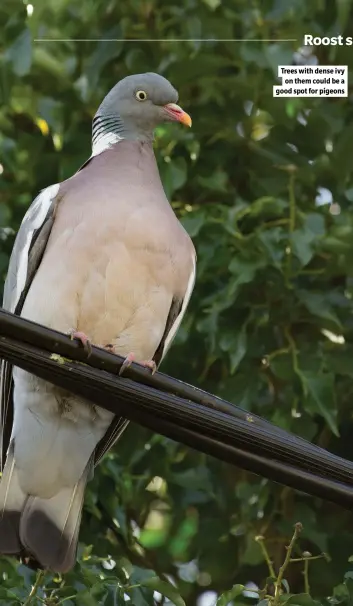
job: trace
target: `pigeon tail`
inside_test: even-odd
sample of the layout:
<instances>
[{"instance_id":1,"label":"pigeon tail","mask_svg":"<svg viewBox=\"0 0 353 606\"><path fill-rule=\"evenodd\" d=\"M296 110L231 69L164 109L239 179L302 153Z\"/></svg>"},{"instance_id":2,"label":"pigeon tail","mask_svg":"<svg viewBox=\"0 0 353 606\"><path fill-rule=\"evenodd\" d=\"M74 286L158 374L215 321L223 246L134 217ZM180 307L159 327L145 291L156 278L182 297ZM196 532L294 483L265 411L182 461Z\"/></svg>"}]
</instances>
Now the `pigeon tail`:
<instances>
[{"instance_id":1,"label":"pigeon tail","mask_svg":"<svg viewBox=\"0 0 353 606\"><path fill-rule=\"evenodd\" d=\"M58 573L64 573L68 571L75 565L77 552L78 538L83 506L85 488L93 467L93 458L92 456L82 476L74 487L65 487L52 497L48 499L36 497L28 497L21 516L19 532L20 540L25 548L43 567Z\"/></svg>"},{"instance_id":2,"label":"pigeon tail","mask_svg":"<svg viewBox=\"0 0 353 606\"><path fill-rule=\"evenodd\" d=\"M14 453L14 443L12 442L9 448L0 484L0 553L8 555L18 555L22 550L19 534L19 526L21 514L28 496L21 490L19 482L18 473L15 466Z\"/></svg>"}]
</instances>

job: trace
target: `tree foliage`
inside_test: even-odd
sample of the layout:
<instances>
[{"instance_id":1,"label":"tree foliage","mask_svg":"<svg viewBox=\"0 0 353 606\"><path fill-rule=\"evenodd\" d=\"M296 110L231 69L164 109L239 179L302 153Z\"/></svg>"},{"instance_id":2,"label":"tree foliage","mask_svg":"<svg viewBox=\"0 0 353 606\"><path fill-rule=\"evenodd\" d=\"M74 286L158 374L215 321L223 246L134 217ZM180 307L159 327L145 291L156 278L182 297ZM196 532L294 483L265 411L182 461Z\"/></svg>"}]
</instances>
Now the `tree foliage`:
<instances>
[{"instance_id":1,"label":"tree foliage","mask_svg":"<svg viewBox=\"0 0 353 606\"><path fill-rule=\"evenodd\" d=\"M158 129L155 147L166 192L198 249L198 278L190 309L162 370L225 398L346 457L351 458L353 350L352 296L353 292L353 132L351 99L272 99L272 85L277 83L277 66L300 60L298 52L304 33L331 35L350 33L353 21L352 0L253 0L183 0L132 0L123 4L108 0L32 0L32 4L2 0L0 7L1 38L0 45L0 272L4 278L14 236L25 211L39 189L70 177L90 155L91 120L102 98L118 80L128 74L154 70L168 77L180 92L180 103L193 117L193 127L190 131L173 124ZM289 605L308 606L352 603L353 575L348 559L353 553L352 514L224 464L131 424L116 448L104 460L87 490L78 565L63 578L43 574L29 596L36 574L8 557L0 560L0 604L120 605L149 606L157 603L187 605L265 604L278 598ZM316 47L314 53L320 63L353 66L350 46ZM293 545L292 558L280 583L281 598L272 597L295 522L303 523L301 537ZM264 592L244 595L243 586L252 581ZM304 552L329 556L311 560ZM36 37L60 41L35 42Z\"/></svg>"}]
</instances>

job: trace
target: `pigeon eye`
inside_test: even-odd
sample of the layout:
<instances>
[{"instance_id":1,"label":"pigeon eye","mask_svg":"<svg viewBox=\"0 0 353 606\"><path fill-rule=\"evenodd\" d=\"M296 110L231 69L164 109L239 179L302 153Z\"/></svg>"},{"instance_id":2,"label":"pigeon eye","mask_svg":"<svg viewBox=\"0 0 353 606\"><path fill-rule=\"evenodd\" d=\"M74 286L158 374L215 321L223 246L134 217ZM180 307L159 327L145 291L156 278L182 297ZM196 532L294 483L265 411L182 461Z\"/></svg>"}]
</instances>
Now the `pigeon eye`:
<instances>
[{"instance_id":1,"label":"pigeon eye","mask_svg":"<svg viewBox=\"0 0 353 606\"><path fill-rule=\"evenodd\" d=\"M145 91L141 90L139 90L138 92L137 90L135 97L136 95L137 100L142 101L146 100L147 98L147 93Z\"/></svg>"}]
</instances>

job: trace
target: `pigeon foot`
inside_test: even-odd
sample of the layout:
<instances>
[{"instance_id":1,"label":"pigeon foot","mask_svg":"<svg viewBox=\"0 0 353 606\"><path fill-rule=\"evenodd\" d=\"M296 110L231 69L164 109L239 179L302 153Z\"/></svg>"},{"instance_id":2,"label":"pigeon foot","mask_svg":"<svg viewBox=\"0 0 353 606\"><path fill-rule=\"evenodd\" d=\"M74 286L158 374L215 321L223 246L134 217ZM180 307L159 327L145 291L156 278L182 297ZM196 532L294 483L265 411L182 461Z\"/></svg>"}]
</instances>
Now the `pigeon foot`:
<instances>
[{"instance_id":1,"label":"pigeon foot","mask_svg":"<svg viewBox=\"0 0 353 606\"><path fill-rule=\"evenodd\" d=\"M123 363L119 371L119 376L123 375L127 368L129 368L133 362L134 362L142 366L151 370L152 376L156 372L157 368L156 364L153 360L141 361L136 361L134 352L130 352L125 358ZM109 344L105 346L103 348L112 353L115 353L113 345Z\"/></svg>"},{"instance_id":2,"label":"pigeon foot","mask_svg":"<svg viewBox=\"0 0 353 606\"><path fill-rule=\"evenodd\" d=\"M141 365L145 367L150 369L152 375L156 373L157 367L156 363L152 360L146 360L148 361L144 361L140 362Z\"/></svg>"},{"instance_id":3,"label":"pigeon foot","mask_svg":"<svg viewBox=\"0 0 353 606\"><path fill-rule=\"evenodd\" d=\"M71 329L68 333L71 339L73 340L75 339L79 341L82 345L88 357L92 354L92 346L90 341L86 334L81 331L76 331L75 329Z\"/></svg>"},{"instance_id":4,"label":"pigeon foot","mask_svg":"<svg viewBox=\"0 0 353 606\"><path fill-rule=\"evenodd\" d=\"M119 376L122 376L126 370L126 369L130 367L133 361L134 363L135 359L135 354L132 352L130 352L126 357L119 371Z\"/></svg>"}]
</instances>

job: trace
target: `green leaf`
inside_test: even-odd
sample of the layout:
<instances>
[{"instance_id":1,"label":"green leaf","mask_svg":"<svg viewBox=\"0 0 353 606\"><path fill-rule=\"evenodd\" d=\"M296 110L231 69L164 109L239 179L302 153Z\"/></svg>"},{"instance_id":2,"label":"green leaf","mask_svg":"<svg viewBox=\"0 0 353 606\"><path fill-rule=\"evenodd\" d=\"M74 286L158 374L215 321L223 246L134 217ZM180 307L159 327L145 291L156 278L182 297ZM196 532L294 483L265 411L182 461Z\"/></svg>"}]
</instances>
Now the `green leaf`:
<instances>
[{"instance_id":1,"label":"green leaf","mask_svg":"<svg viewBox=\"0 0 353 606\"><path fill-rule=\"evenodd\" d=\"M353 377L353 352L352 348L349 344L339 345L339 348L336 348L328 353L326 357L327 365L334 374L341 375L346 375L349 377Z\"/></svg>"},{"instance_id":2,"label":"green leaf","mask_svg":"<svg viewBox=\"0 0 353 606\"><path fill-rule=\"evenodd\" d=\"M282 199L271 196L263 196L256 200L250 205L246 206L244 210L240 212L240 216L251 214L252 218L259 217L268 218L272 217L281 216L287 207L287 203Z\"/></svg>"},{"instance_id":3,"label":"green leaf","mask_svg":"<svg viewBox=\"0 0 353 606\"><path fill-rule=\"evenodd\" d=\"M181 218L181 222L184 227L190 236L192 238L196 236L199 232L202 227L205 223L205 214L200 212L195 213L191 212L186 214Z\"/></svg>"},{"instance_id":4,"label":"green leaf","mask_svg":"<svg viewBox=\"0 0 353 606\"><path fill-rule=\"evenodd\" d=\"M218 169L211 175L207 177L198 176L198 180L200 184L203 188L220 192L226 192L227 190L226 184L227 186L228 177L226 173L221 169Z\"/></svg>"},{"instance_id":5,"label":"green leaf","mask_svg":"<svg viewBox=\"0 0 353 606\"><path fill-rule=\"evenodd\" d=\"M280 65L290 65L292 61L293 54L291 49L280 43L272 43L268 44L264 44L263 48L263 52L266 58L269 65L272 69L274 74L277 79L278 67Z\"/></svg>"},{"instance_id":6,"label":"green leaf","mask_svg":"<svg viewBox=\"0 0 353 606\"><path fill-rule=\"evenodd\" d=\"M316 236L309 230L305 229L296 229L291 235L291 240L294 253L300 261L303 266L307 265L313 257L314 251L314 244L316 240Z\"/></svg>"},{"instance_id":7,"label":"green leaf","mask_svg":"<svg viewBox=\"0 0 353 606\"><path fill-rule=\"evenodd\" d=\"M350 595L347 587L345 583L341 583L334 588L333 593L334 598L336 598L335 602L332 603L336 603L341 604L339 603L345 602L349 599L349 595Z\"/></svg>"},{"instance_id":8,"label":"green leaf","mask_svg":"<svg viewBox=\"0 0 353 606\"><path fill-rule=\"evenodd\" d=\"M233 332L228 333L221 338L220 342L220 346L223 351L229 352L230 360L230 371L232 375L239 365L239 364L244 357L246 353L247 349L247 341L246 324L244 324L241 329L237 332L233 333Z\"/></svg>"},{"instance_id":9,"label":"green leaf","mask_svg":"<svg viewBox=\"0 0 353 606\"><path fill-rule=\"evenodd\" d=\"M212 485L210 479L210 472L208 468L200 465L194 468L191 468L184 471L173 473L170 477L170 481L184 488L204 490L208 492L212 490Z\"/></svg>"},{"instance_id":10,"label":"green leaf","mask_svg":"<svg viewBox=\"0 0 353 606\"><path fill-rule=\"evenodd\" d=\"M344 31L346 26L347 20L348 20L351 6L350 0L336 0L337 14L340 31Z\"/></svg>"},{"instance_id":11,"label":"green leaf","mask_svg":"<svg viewBox=\"0 0 353 606\"><path fill-rule=\"evenodd\" d=\"M169 583L160 579L158 576L154 576L141 582L141 585L149 588L160 593L164 596L168 598L175 606L186 606L184 601L175 587Z\"/></svg>"},{"instance_id":12,"label":"green leaf","mask_svg":"<svg viewBox=\"0 0 353 606\"><path fill-rule=\"evenodd\" d=\"M155 606L155 601L153 597L153 590L143 587L138 587L131 590L127 590L126 592L130 596L131 600L131 606Z\"/></svg>"},{"instance_id":13,"label":"green leaf","mask_svg":"<svg viewBox=\"0 0 353 606\"><path fill-rule=\"evenodd\" d=\"M325 225L325 221L324 217L320 214L316 213L309 213L305 219L305 225L307 229L308 229L318 237L325 235L326 231Z\"/></svg>"},{"instance_id":14,"label":"green leaf","mask_svg":"<svg viewBox=\"0 0 353 606\"><path fill-rule=\"evenodd\" d=\"M252 281L256 274L259 269L266 265L266 260L262 258L246 259L239 257L235 256L232 260L229 265L229 271L236 277L232 280L231 284L233 292L236 292L241 285L246 284Z\"/></svg>"},{"instance_id":15,"label":"green leaf","mask_svg":"<svg viewBox=\"0 0 353 606\"><path fill-rule=\"evenodd\" d=\"M240 56L242 60L246 63L255 63L257 67L263 68L267 66L268 63L261 44L252 43L254 44L244 44L240 46Z\"/></svg>"},{"instance_id":16,"label":"green leaf","mask_svg":"<svg viewBox=\"0 0 353 606\"><path fill-rule=\"evenodd\" d=\"M94 92L95 87L100 77L101 71L107 63L120 56L122 49L122 42L117 41L121 36L121 29L119 26L115 26L103 34L105 39L97 43L96 49L89 58L86 70L89 82L91 92Z\"/></svg>"},{"instance_id":17,"label":"green leaf","mask_svg":"<svg viewBox=\"0 0 353 606\"><path fill-rule=\"evenodd\" d=\"M15 40L10 47L6 50L5 57L12 65L12 69L17 76L24 76L30 71L32 60L32 39L30 30L26 28L22 32Z\"/></svg>"},{"instance_id":18,"label":"green leaf","mask_svg":"<svg viewBox=\"0 0 353 606\"><path fill-rule=\"evenodd\" d=\"M238 338L233 350L230 354L230 373L233 374L244 357L247 350L247 336L245 330L239 333Z\"/></svg>"},{"instance_id":19,"label":"green leaf","mask_svg":"<svg viewBox=\"0 0 353 606\"><path fill-rule=\"evenodd\" d=\"M283 229L276 227L271 229L263 230L257 235L264 246L265 250L274 266L280 268L285 254L284 240L286 239L286 235L283 233Z\"/></svg>"},{"instance_id":20,"label":"green leaf","mask_svg":"<svg viewBox=\"0 0 353 606\"><path fill-rule=\"evenodd\" d=\"M302 370L301 375L305 383L307 390L307 396L305 399L305 409L311 412L320 414L326 421L333 434L338 437L339 433L337 423L337 414L334 387L334 377L332 373L323 373L317 374Z\"/></svg>"},{"instance_id":21,"label":"green leaf","mask_svg":"<svg viewBox=\"0 0 353 606\"><path fill-rule=\"evenodd\" d=\"M170 162L164 162L160 165L161 171L162 182L168 198L170 199L175 191L181 188L185 184L187 177L187 166L184 158L172 158Z\"/></svg>"},{"instance_id":22,"label":"green leaf","mask_svg":"<svg viewBox=\"0 0 353 606\"><path fill-rule=\"evenodd\" d=\"M264 560L263 553L258 542L255 541L253 537L249 535L246 537L245 548L242 554L242 563L246 565L256 566L263 563Z\"/></svg>"},{"instance_id":23,"label":"green leaf","mask_svg":"<svg viewBox=\"0 0 353 606\"><path fill-rule=\"evenodd\" d=\"M59 57L56 56L46 48L42 45L40 46L35 46L33 50L33 62L36 68L40 70L44 78L50 76L48 77L55 78L59 83L66 84L69 80L71 76L66 72L65 67ZM74 83L74 87L76 87L76 83Z\"/></svg>"},{"instance_id":24,"label":"green leaf","mask_svg":"<svg viewBox=\"0 0 353 606\"><path fill-rule=\"evenodd\" d=\"M342 325L338 317L329 301L322 293L316 292L312 289L311 291L299 290L298 288L297 293L298 299L303 303L313 316L327 320L333 329L334 327L340 334L342 331Z\"/></svg>"},{"instance_id":25,"label":"green leaf","mask_svg":"<svg viewBox=\"0 0 353 606\"><path fill-rule=\"evenodd\" d=\"M347 199L351 202L353 202L353 187L349 187L345 192L345 195Z\"/></svg>"},{"instance_id":26,"label":"green leaf","mask_svg":"<svg viewBox=\"0 0 353 606\"><path fill-rule=\"evenodd\" d=\"M156 576L154 571L148 569L142 568L138 566L134 566L133 571L129 579L130 584L141 584L141 582L145 580Z\"/></svg>"},{"instance_id":27,"label":"green leaf","mask_svg":"<svg viewBox=\"0 0 353 606\"><path fill-rule=\"evenodd\" d=\"M245 588L244 585L237 584L232 587L232 589L224 593L217 599L216 606L226 606L235 598L242 594Z\"/></svg>"},{"instance_id":28,"label":"green leaf","mask_svg":"<svg viewBox=\"0 0 353 606\"><path fill-rule=\"evenodd\" d=\"M221 3L221 0L203 0L204 3L212 10L216 10Z\"/></svg>"},{"instance_id":29,"label":"green leaf","mask_svg":"<svg viewBox=\"0 0 353 606\"><path fill-rule=\"evenodd\" d=\"M293 595L288 598L283 600L284 603L289 606L320 606L320 602L317 601L312 598L309 594L303 593L301 594Z\"/></svg>"},{"instance_id":30,"label":"green leaf","mask_svg":"<svg viewBox=\"0 0 353 606\"><path fill-rule=\"evenodd\" d=\"M291 240L294 253L301 262L302 266L304 266L308 264L312 258L315 250L317 246L318 238L325 234L325 224L324 219L319 213L311 213L306 216L304 226L295 230L291 235Z\"/></svg>"},{"instance_id":31,"label":"green leaf","mask_svg":"<svg viewBox=\"0 0 353 606\"><path fill-rule=\"evenodd\" d=\"M76 603L81 606L97 606L97 602L95 597L91 594L91 589L85 589L78 592L75 597Z\"/></svg>"},{"instance_id":32,"label":"green leaf","mask_svg":"<svg viewBox=\"0 0 353 606\"><path fill-rule=\"evenodd\" d=\"M279 19L283 19L286 17L292 17L292 18L296 15L301 15L305 5L305 0L292 0L290 4L282 3L281 0L274 0L272 10L267 14L267 18L275 20ZM291 64L290 58L287 64Z\"/></svg>"},{"instance_id":33,"label":"green leaf","mask_svg":"<svg viewBox=\"0 0 353 606\"><path fill-rule=\"evenodd\" d=\"M141 531L139 539L141 545L148 549L154 549L162 546L167 543L168 537L168 531L169 529L167 524L163 528L153 529L146 528Z\"/></svg>"}]
</instances>

